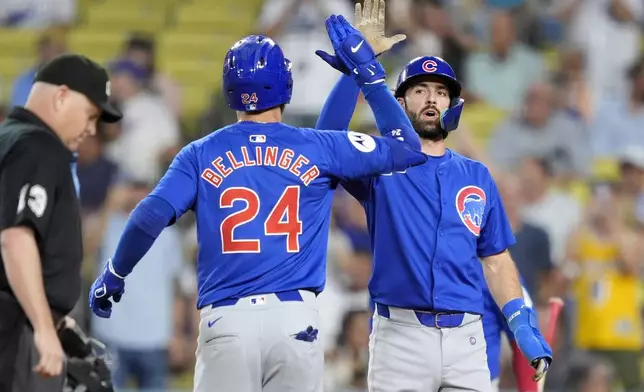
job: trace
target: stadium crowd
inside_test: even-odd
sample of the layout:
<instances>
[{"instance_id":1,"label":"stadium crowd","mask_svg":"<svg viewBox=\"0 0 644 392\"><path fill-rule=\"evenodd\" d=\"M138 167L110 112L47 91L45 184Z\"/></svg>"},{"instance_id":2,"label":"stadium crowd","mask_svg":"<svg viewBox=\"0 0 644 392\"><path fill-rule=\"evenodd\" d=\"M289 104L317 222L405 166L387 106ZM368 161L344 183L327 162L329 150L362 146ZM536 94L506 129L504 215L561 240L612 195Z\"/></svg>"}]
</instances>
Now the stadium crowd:
<instances>
[{"instance_id":1,"label":"stadium crowd","mask_svg":"<svg viewBox=\"0 0 644 392\"><path fill-rule=\"evenodd\" d=\"M642 35L644 2L633 0L389 0L388 31L407 34L408 39L381 57L393 85L400 68L410 59L423 55L439 55L451 63L464 85L466 105L460 128L447 138L451 148L486 163L494 173L518 241L511 251L543 323L548 319L547 299L555 295L565 297L566 305L553 349L555 361L548 374L547 390L590 392L643 389L644 197L644 58ZM195 278L196 232L190 215L165 231L129 278L127 294L109 321L91 317L84 301L93 278L113 251L130 211L150 190L183 144L236 120L234 112L227 108L219 91L212 91L212 101L197 118L187 118L182 109L182 85L156 66L157 46L153 36L133 32L110 64L112 95L125 114L122 123L104 127L81 147L78 163L85 237L86 287L74 315L94 337L106 342L114 359L115 380L134 389L168 382L168 389L190 388L196 341ZM327 288L321 296L320 338L326 348L326 391L365 391L368 356L370 247L363 210L349 195L338 190L329 242ZM338 74L313 54L316 49L329 49L323 21L331 12L352 16L354 0L264 0L253 32L273 36L294 64L294 100L286 109L286 123L314 127L319 111ZM0 24L7 28L43 30L36 48L39 62L2 88L7 90L0 117L12 106L24 104L38 64L66 50L66 33L76 22L75 0L23 0L0 2ZM377 133L370 111L361 102L352 121L352 129ZM509 349L505 352L503 389L513 389ZM211 78L220 78L220 69L213 69Z\"/></svg>"}]
</instances>

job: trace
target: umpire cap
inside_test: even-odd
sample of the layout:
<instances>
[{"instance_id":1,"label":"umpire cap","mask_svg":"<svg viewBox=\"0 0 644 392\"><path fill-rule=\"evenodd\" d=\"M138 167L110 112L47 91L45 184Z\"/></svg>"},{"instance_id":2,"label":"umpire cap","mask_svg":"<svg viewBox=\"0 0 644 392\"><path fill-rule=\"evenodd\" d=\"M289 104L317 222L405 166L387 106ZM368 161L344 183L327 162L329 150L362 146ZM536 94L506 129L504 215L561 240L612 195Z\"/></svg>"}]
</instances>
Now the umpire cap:
<instances>
[{"instance_id":1,"label":"umpire cap","mask_svg":"<svg viewBox=\"0 0 644 392\"><path fill-rule=\"evenodd\" d=\"M73 90L84 95L93 103L103 111L100 118L103 122L109 123L113 123L122 119L122 113L112 105L109 100L110 94L110 83L108 74L105 68L95 62L84 56L75 54L64 54L53 58L42 66L38 71L35 78L35 82L41 82L59 86L64 85Z\"/></svg>"}]
</instances>

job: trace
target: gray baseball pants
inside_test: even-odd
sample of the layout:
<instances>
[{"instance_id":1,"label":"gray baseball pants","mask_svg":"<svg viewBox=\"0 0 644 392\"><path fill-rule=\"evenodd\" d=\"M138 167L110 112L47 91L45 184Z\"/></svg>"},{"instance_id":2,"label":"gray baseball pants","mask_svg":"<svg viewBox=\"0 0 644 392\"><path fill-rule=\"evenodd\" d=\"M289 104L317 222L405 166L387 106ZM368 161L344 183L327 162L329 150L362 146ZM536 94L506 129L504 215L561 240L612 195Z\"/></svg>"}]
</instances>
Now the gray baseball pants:
<instances>
[{"instance_id":1,"label":"gray baseball pants","mask_svg":"<svg viewBox=\"0 0 644 392\"><path fill-rule=\"evenodd\" d=\"M318 328L318 306L315 294L309 291L299 290L286 295L281 294L264 294L239 299L235 304L216 307L208 306L202 309L200 322L194 381L194 392L321 392L323 384L324 355L322 346L317 339L308 339L306 331L308 327Z\"/></svg>"},{"instance_id":2,"label":"gray baseball pants","mask_svg":"<svg viewBox=\"0 0 644 392\"><path fill-rule=\"evenodd\" d=\"M486 344L480 315L466 314L460 318L451 316L451 321L458 324L448 328L440 327L441 322L428 322L429 315L422 312L378 305L373 317L373 328L370 338L370 353L368 377L369 392L453 392L458 391L493 392L487 363Z\"/></svg>"}]
</instances>

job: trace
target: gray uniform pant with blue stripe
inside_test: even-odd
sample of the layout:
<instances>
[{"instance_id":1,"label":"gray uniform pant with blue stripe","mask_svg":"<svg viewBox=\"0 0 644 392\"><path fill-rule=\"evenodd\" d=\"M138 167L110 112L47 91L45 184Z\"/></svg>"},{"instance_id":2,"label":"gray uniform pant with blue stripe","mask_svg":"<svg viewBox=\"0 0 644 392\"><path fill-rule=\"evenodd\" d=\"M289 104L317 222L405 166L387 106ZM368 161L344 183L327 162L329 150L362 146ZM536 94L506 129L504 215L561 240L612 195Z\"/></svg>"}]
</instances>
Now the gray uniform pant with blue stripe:
<instances>
[{"instance_id":1,"label":"gray uniform pant with blue stripe","mask_svg":"<svg viewBox=\"0 0 644 392\"><path fill-rule=\"evenodd\" d=\"M464 391L491 392L492 388L487 361L486 346L480 315L465 314L460 325L452 328L439 328L423 325L415 311L391 307L386 307L388 315L374 313L373 328L370 338L370 353L368 377L369 392L443 392Z\"/></svg>"},{"instance_id":2,"label":"gray uniform pant with blue stripe","mask_svg":"<svg viewBox=\"0 0 644 392\"><path fill-rule=\"evenodd\" d=\"M240 299L233 305L217 307L206 306L201 311L194 383L194 392L322 392L324 359L322 346L318 340L311 341L299 340L294 337L309 327L318 328L318 308L316 296L312 292L300 290L301 300L281 301L276 294L265 294Z\"/></svg>"}]
</instances>

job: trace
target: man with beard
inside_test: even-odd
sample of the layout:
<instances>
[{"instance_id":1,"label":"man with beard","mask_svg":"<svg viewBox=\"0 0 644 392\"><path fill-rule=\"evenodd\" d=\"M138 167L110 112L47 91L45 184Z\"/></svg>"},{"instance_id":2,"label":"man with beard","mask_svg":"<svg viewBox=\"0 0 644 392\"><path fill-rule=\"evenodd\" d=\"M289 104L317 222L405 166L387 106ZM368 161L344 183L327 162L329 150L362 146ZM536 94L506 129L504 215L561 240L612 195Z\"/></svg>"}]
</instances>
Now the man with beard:
<instances>
[{"instance_id":1,"label":"man with beard","mask_svg":"<svg viewBox=\"0 0 644 392\"><path fill-rule=\"evenodd\" d=\"M518 346L536 370L535 379L543 377L552 359L552 351L539 332L535 313L525 302L517 271L508 249L515 241L496 186L488 170L482 163L468 159L446 148L445 139L457 126L464 102L460 97L461 87L451 67L442 58L427 56L411 60L399 76L394 95L407 113L421 141L421 149L430 157L426 163L417 167L362 180L346 182L342 185L362 204L366 212L373 251L373 274L368 288L376 309L370 343L368 382L370 391L492 391L482 322L485 282L505 318ZM317 129L347 129L359 91L344 76L328 98L317 125ZM356 23L377 53L386 51L399 40L384 37L384 0L374 6L366 0L364 14L356 7ZM384 135L416 144L418 139L412 130L395 129ZM318 50L317 55L344 74L349 73L334 56Z\"/></svg>"}]
</instances>

